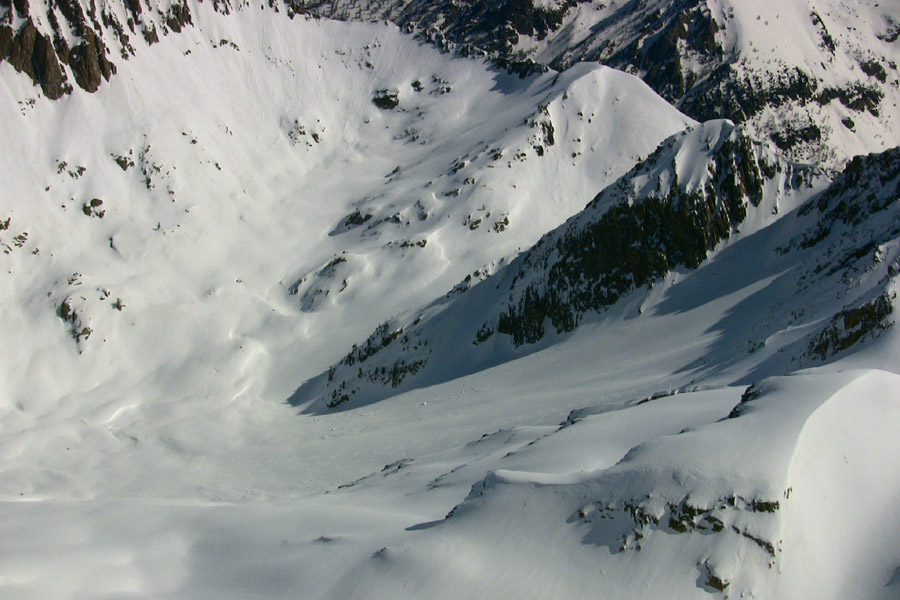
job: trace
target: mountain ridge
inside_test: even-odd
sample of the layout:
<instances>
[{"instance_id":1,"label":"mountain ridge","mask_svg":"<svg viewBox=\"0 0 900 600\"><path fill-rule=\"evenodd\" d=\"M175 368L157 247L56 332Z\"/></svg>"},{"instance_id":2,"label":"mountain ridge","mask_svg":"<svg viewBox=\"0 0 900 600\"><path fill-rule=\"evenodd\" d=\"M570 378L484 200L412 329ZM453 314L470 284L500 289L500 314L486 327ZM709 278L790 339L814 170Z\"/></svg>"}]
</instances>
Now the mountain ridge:
<instances>
[{"instance_id":1,"label":"mountain ridge","mask_svg":"<svg viewBox=\"0 0 900 600\"><path fill-rule=\"evenodd\" d=\"M653 155L599 195L587 208L497 273L469 288L470 282L424 309L384 323L328 371L299 389L290 401L316 411L368 403L418 386L434 384L520 356L519 347L542 348L575 329L586 315L602 313L619 304L624 306L613 319L640 317L648 305L668 302L652 289L662 280L671 281L662 287L671 296L684 277L714 257L737 241L772 228L772 238L755 251L788 258L781 270L806 274L778 277L794 284L779 283L778 290L793 286L794 294L811 292L814 282L856 269L874 270L889 280L891 269L875 256L891 247L891 207L896 199L897 149L851 161L844 173L823 192L824 176L813 169L778 162L775 154L746 140L729 122L710 122L666 141ZM887 328L895 299L884 280L852 304L826 308L820 300L794 301L786 331L806 331L806 347L792 334L785 339L795 355L787 364L827 360L871 333ZM779 336L777 326L762 339L750 336L735 356L752 354ZM761 304L780 303L777 290L760 299ZM861 290L846 282L848 297L860 297ZM724 260L740 264L749 260L726 254ZM813 249L823 254L818 258L798 256ZM689 208L684 218L673 218L679 207ZM681 173L679 158L692 170ZM855 243L853 235L873 238ZM806 233L790 233L793 226ZM658 224L649 228L643 220Z\"/></svg>"},{"instance_id":2,"label":"mountain ridge","mask_svg":"<svg viewBox=\"0 0 900 600\"><path fill-rule=\"evenodd\" d=\"M344 0L310 4L310 10L331 17L358 19L382 18L422 28L424 37L473 55L480 51L508 63L544 65L563 70L579 61L596 61L640 76L656 91L698 122L725 117L739 123L756 139L772 139L793 160L815 162L836 171L853 155L886 149L894 144L880 136L887 121L896 139L896 86L886 83L897 79L899 15L897 9L874 2L858 3L850 9L831 1L802 2L786 6L767 2L751 5L723 0L658 0L651 2L534 2L530 0L507 0L498 4L483 1L434 3L411 0L386 6L373 2Z\"/></svg>"}]
</instances>

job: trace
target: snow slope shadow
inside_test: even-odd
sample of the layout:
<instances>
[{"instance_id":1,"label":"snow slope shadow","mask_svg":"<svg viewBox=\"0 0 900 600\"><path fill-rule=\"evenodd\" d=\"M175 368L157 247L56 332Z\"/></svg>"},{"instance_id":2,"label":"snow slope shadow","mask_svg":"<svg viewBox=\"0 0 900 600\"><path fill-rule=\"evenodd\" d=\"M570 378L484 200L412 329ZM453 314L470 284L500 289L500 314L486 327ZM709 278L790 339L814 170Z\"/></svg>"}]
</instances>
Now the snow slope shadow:
<instances>
[{"instance_id":1,"label":"snow slope shadow","mask_svg":"<svg viewBox=\"0 0 900 600\"><path fill-rule=\"evenodd\" d=\"M726 242L765 228L824 187L828 180L816 169L783 161L774 151L747 138L728 121L712 121L667 139L654 153L597 196L586 209L543 238L535 246L482 283L468 278L443 298L420 311L384 322L363 344L355 345L341 362L299 388L289 401L310 411L357 406L405 391L453 379L539 350L616 305L647 295L648 287L665 280L674 269L694 270L704 264L711 252Z\"/></svg>"},{"instance_id":2,"label":"snow slope shadow","mask_svg":"<svg viewBox=\"0 0 900 600\"><path fill-rule=\"evenodd\" d=\"M665 298L653 308L656 315L675 312L732 295L740 299L706 330L716 339L704 357L685 366L684 371L710 372L745 361L751 366L734 384L749 384L760 379L830 360L858 343L870 340L892 325L894 279L900 266L898 239L900 223L900 149L855 159L829 189L771 226L729 246L700 269L668 289Z\"/></svg>"}]
</instances>

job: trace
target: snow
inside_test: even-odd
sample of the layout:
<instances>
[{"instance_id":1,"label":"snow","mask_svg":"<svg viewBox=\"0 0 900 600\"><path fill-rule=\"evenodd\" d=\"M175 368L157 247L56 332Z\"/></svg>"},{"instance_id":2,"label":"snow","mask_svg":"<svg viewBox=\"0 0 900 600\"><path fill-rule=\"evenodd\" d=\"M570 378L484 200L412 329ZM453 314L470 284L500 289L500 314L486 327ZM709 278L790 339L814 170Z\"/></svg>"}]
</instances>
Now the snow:
<instances>
[{"instance_id":1,"label":"snow","mask_svg":"<svg viewBox=\"0 0 900 600\"><path fill-rule=\"evenodd\" d=\"M454 59L403 35L395 27L285 18L251 8L226 18L202 4L192 7L198 26L137 52L95 96L77 92L56 103L38 97L30 106L31 85L4 63L4 139L26 151L4 154L4 216L12 220L4 241L27 232L28 242L3 257L9 283L3 287L4 345L17 349L3 362L4 422L26 433L62 428L69 444L101 464L160 443L176 465L247 434L289 411L279 405L304 379L322 370L379 321L433 298L476 268L505 258L581 208L590 197L668 135L691 123L634 78L596 66L521 80L474 61ZM38 456L57 471L71 472L73 460L59 447L31 446L24 457L12 450L8 470L15 474ZM538 158L532 145L534 119L560 122L554 145ZM382 111L370 101L377 89L402 88L398 110ZM353 209L374 217L360 228L330 236ZM51 479L38 477L26 486L30 493L61 493ZM102 198L103 219L85 216L81 208L93 198ZM120 474L101 470L87 476L120 487ZM57 316L67 299L78 317L70 325ZM614 99L625 93L646 110L636 113ZM490 228L502 213L508 215L508 229L500 234ZM73 485L64 494L89 495L92 485ZM150 451L149 469L172 468ZM464 224L469 215L485 222L477 231ZM93 333L76 343L73 336L85 326ZM209 433L187 416L201 413ZM620 140L620 152L606 152L612 138ZM343 256L332 277L324 266ZM414 142L401 134L413 128L420 138ZM135 163L123 171L115 157ZM449 172L462 159L468 166L456 173ZM19 495L19 485L8 485L5 493ZM591 106L583 120L573 116Z\"/></svg>"},{"instance_id":2,"label":"snow","mask_svg":"<svg viewBox=\"0 0 900 600\"><path fill-rule=\"evenodd\" d=\"M470 273L498 271L673 135L693 127L676 161L680 178L704 180L695 158L728 123L695 124L631 76L592 64L520 79L475 61L442 54L389 26L288 18L249 5L225 17L206 3L190 3L195 26L138 50L98 92L48 101L6 63L0 64L0 161L2 242L0 414L0 598L125 598L638 597L709 597L708 574L727 579L731 597L892 598L900 555L900 522L891 513L897 494L898 340L892 328L828 365L799 372L796 348L835 311L896 287L891 275L900 247L880 239L893 229L893 212L865 225L883 256L870 270L812 277L825 250L771 254L815 225L794 211L803 198L783 193L778 216L768 203L696 272L677 272L533 351L490 356L478 369L453 370L472 356L468 337L450 349L441 372L402 393L339 413L299 411L287 402L297 387L326 369L386 319L427 307ZM722 533L696 527L679 535L667 523L673 507L689 501L728 525ZM399 107L382 111L371 100L380 89L397 89ZM837 232L826 240L833 255L856 248ZM628 509L639 506L660 523L638 527ZM729 419L751 382L760 393ZM83 212L93 198L102 199L103 219ZM474 323L477 319L440 331L447 341ZM491 278L460 297L491 294ZM813 306L801 322L787 316L808 302ZM777 502L778 511L753 510L753 501ZM358 226L345 221L356 210L372 218ZM762 340L762 350L746 353L747 342ZM738 495L735 508L716 503Z\"/></svg>"}]
</instances>

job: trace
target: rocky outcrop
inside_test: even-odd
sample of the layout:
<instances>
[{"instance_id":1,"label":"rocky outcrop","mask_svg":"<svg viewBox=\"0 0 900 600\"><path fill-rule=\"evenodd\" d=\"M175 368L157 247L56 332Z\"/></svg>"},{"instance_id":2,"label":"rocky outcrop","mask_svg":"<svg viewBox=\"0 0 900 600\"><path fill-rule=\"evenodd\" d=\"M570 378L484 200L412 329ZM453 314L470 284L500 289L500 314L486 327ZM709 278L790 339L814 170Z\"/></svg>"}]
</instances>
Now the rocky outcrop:
<instances>
[{"instance_id":1,"label":"rocky outcrop","mask_svg":"<svg viewBox=\"0 0 900 600\"><path fill-rule=\"evenodd\" d=\"M61 67L51 40L36 29L30 18L15 35L9 26L0 26L0 61L6 60L18 71L27 75L43 92L49 99L57 99L72 90L71 86L67 84L65 75Z\"/></svg>"},{"instance_id":2,"label":"rocky outcrop","mask_svg":"<svg viewBox=\"0 0 900 600\"><path fill-rule=\"evenodd\" d=\"M98 7L92 3L83 5L76 0L52 0L46 10L46 20L33 15L35 8L30 5L28 0L15 0L15 4L0 19L0 62L7 61L18 71L27 75L47 98L57 99L73 91L70 76L81 89L93 93L116 73L116 65L109 59L111 42L123 59L129 58L135 52L129 33L140 33L148 44L158 42L159 34L154 21L158 21L163 33L181 31L193 22L187 2L174 3L165 13L161 12L150 18L139 0L123 0L127 18L124 26L109 6ZM12 17L14 12L25 21L16 28ZM72 48L66 40L74 38L80 40Z\"/></svg>"},{"instance_id":3,"label":"rocky outcrop","mask_svg":"<svg viewBox=\"0 0 900 600\"><path fill-rule=\"evenodd\" d=\"M89 28L85 33L83 42L72 49L69 61L77 83L83 89L89 92L95 92L99 87L102 81L109 81L110 77L116 72L116 67L106 57L106 49L102 40Z\"/></svg>"},{"instance_id":4,"label":"rocky outcrop","mask_svg":"<svg viewBox=\"0 0 900 600\"><path fill-rule=\"evenodd\" d=\"M480 285L463 285L461 294L449 294L417 313L385 323L330 370L298 391L296 399L319 398L326 409L360 404L418 385L430 385L495 363L499 356L521 356L578 327L589 316L604 312L630 294L640 294L675 269L695 269L737 232L748 236L779 212L779 206L795 206L828 180L819 169L785 161L771 147L751 140L729 121L711 121L668 139L651 155L594 198L583 211L552 232Z\"/></svg>"}]
</instances>

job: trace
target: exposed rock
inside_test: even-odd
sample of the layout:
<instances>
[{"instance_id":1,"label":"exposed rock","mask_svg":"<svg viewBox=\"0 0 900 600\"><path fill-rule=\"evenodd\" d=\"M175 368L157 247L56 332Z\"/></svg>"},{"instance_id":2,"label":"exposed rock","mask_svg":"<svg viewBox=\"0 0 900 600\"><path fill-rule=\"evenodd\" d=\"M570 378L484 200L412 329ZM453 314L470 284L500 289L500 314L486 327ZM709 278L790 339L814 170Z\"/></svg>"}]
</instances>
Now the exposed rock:
<instances>
[{"instance_id":1,"label":"exposed rock","mask_svg":"<svg viewBox=\"0 0 900 600\"><path fill-rule=\"evenodd\" d=\"M58 7L74 33L79 36L83 36L87 28L85 15L80 4L75 0L55 0L54 4ZM53 14L51 10L48 14Z\"/></svg>"},{"instance_id":2,"label":"exposed rock","mask_svg":"<svg viewBox=\"0 0 900 600\"><path fill-rule=\"evenodd\" d=\"M188 6L186 0L184 0L180 3L173 3L168 12L165 19L166 25L173 31L177 33L181 31L186 25L192 25L192 17Z\"/></svg>"},{"instance_id":3,"label":"exposed rock","mask_svg":"<svg viewBox=\"0 0 900 600\"><path fill-rule=\"evenodd\" d=\"M372 102L378 107L384 110L390 110L396 108L399 104L399 97L398 99L399 92L396 90L378 90L372 98Z\"/></svg>"},{"instance_id":4,"label":"exposed rock","mask_svg":"<svg viewBox=\"0 0 900 600\"><path fill-rule=\"evenodd\" d=\"M139 20L140 16L142 13L142 8L140 0L125 0L125 5L131 14L135 21Z\"/></svg>"},{"instance_id":5,"label":"exposed rock","mask_svg":"<svg viewBox=\"0 0 900 600\"><path fill-rule=\"evenodd\" d=\"M125 171L129 168L134 166L134 161L129 156L119 155L113 155L114 160L121 169Z\"/></svg>"},{"instance_id":6,"label":"exposed rock","mask_svg":"<svg viewBox=\"0 0 900 600\"><path fill-rule=\"evenodd\" d=\"M7 60L11 52L14 36L12 29L6 25L0 25L0 61Z\"/></svg>"},{"instance_id":7,"label":"exposed rock","mask_svg":"<svg viewBox=\"0 0 900 600\"><path fill-rule=\"evenodd\" d=\"M820 333L810 341L808 351L809 355L821 360L827 359L849 348L858 342L865 336L886 329L893 324L887 319L893 311L893 303L889 297L882 295L867 303L855 308L848 308L836 314Z\"/></svg>"},{"instance_id":8,"label":"exposed rock","mask_svg":"<svg viewBox=\"0 0 900 600\"><path fill-rule=\"evenodd\" d=\"M103 204L102 199L94 198L89 202L84 204L82 210L85 215L100 218L104 218L106 210L100 208Z\"/></svg>"},{"instance_id":9,"label":"exposed rock","mask_svg":"<svg viewBox=\"0 0 900 600\"><path fill-rule=\"evenodd\" d=\"M40 86L45 95L51 99L57 99L71 90L66 81L50 39L37 31L30 18L15 36L11 36L12 30L8 27L0 25L0 60L5 58L16 70L29 76L35 84Z\"/></svg>"},{"instance_id":10,"label":"exposed rock","mask_svg":"<svg viewBox=\"0 0 900 600\"><path fill-rule=\"evenodd\" d=\"M22 18L30 18L30 9L28 0L13 0L13 4L19 17Z\"/></svg>"},{"instance_id":11,"label":"exposed rock","mask_svg":"<svg viewBox=\"0 0 900 600\"><path fill-rule=\"evenodd\" d=\"M845 32L833 28L846 26L827 10L809 13L807 23L796 24L810 35L821 55L819 61L797 60L774 53L756 56L758 49L734 44L742 28L731 9L707 0L649 0L613 3L566 0L550 3L533 0L467 0L463 2L406 0L389 3L365 2L338 3L318 0L306 4L311 12L332 18L364 20L388 19L446 51L454 51L463 56L482 56L523 77L550 67L562 71L579 61L595 61L639 76L684 113L700 121L727 118L741 125L756 138L772 137L791 160L817 163L836 173L848 158L831 134L828 119L816 121L819 107L835 99L851 110L868 112L876 118L884 109L882 105L896 95L896 64L875 41L859 37L852 26ZM842 55L858 63L861 68L838 87L825 83L816 69ZM887 17L887 30L873 36L889 44L900 38L900 27ZM856 132L880 150L882 144L862 130Z\"/></svg>"},{"instance_id":12,"label":"exposed rock","mask_svg":"<svg viewBox=\"0 0 900 600\"><path fill-rule=\"evenodd\" d=\"M514 345L532 344L543 339L547 321L560 333L572 331L586 312L603 310L628 292L660 278L677 266L696 268L719 242L731 235L745 219L749 205L758 205L762 198L764 182L776 175L776 168L766 163L752 142L736 131L723 134L708 162L708 182L700 189L690 190L678 183L644 198L636 197L631 181L643 175L640 167L600 194L585 210L588 215L595 206L602 212L599 217L581 226L573 224L552 238L546 238L527 254L516 279L530 282L512 288L506 307L496 323L496 332L511 336ZM661 148L644 164L655 164L666 152ZM550 256L565 257L551 262ZM611 204L606 213L599 208ZM537 278L527 274L541 273Z\"/></svg>"},{"instance_id":13,"label":"exposed rock","mask_svg":"<svg viewBox=\"0 0 900 600\"><path fill-rule=\"evenodd\" d=\"M72 49L69 64L75 75L76 81L81 88L89 92L95 92L99 87L102 80L109 81L110 77L116 72L116 67L106 57L106 48L101 39L90 29L86 29L84 36L84 41Z\"/></svg>"}]
</instances>

